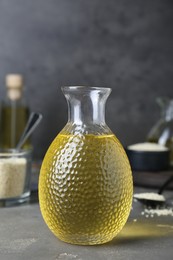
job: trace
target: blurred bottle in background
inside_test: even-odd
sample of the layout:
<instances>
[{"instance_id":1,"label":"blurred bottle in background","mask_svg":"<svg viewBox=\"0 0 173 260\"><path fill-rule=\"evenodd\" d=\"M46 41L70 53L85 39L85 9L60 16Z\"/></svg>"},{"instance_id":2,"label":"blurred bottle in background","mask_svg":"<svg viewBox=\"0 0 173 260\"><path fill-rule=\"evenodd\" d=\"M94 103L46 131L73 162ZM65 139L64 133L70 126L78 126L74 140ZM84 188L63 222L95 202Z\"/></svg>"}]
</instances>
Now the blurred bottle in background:
<instances>
[{"instance_id":1,"label":"blurred bottle in background","mask_svg":"<svg viewBox=\"0 0 173 260\"><path fill-rule=\"evenodd\" d=\"M15 148L26 125L29 115L29 109L25 102L23 94L23 88L24 88L22 75L18 74L8 74L5 81L6 83L6 99L3 100L1 104L0 117L0 148ZM30 141L28 141L24 144L23 148L30 148L31 146Z\"/></svg>"},{"instance_id":2,"label":"blurred bottle in background","mask_svg":"<svg viewBox=\"0 0 173 260\"><path fill-rule=\"evenodd\" d=\"M157 123L154 125L148 134L147 139L147 141L152 142L158 143L162 145L166 146L170 149L171 153L170 164L173 165L173 99L165 98L164 98L161 97L156 100L161 110L161 116Z\"/></svg>"}]
</instances>

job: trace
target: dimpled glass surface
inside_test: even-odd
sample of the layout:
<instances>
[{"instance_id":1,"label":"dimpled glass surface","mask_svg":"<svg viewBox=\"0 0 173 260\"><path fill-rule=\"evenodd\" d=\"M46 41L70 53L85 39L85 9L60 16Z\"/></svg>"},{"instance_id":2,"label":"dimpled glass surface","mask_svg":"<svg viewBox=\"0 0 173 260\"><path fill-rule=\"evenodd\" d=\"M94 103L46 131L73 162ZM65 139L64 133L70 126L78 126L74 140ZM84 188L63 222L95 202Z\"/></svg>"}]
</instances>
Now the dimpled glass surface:
<instances>
[{"instance_id":1,"label":"dimpled glass surface","mask_svg":"<svg viewBox=\"0 0 173 260\"><path fill-rule=\"evenodd\" d=\"M42 165L39 182L39 197L41 212L46 223L52 232L60 239L66 242L77 244L100 244L112 240L123 227L128 217L131 207L133 187L131 171L129 163L123 148L117 139L114 135L67 135L59 134L55 139L48 150Z\"/></svg>"}]
</instances>

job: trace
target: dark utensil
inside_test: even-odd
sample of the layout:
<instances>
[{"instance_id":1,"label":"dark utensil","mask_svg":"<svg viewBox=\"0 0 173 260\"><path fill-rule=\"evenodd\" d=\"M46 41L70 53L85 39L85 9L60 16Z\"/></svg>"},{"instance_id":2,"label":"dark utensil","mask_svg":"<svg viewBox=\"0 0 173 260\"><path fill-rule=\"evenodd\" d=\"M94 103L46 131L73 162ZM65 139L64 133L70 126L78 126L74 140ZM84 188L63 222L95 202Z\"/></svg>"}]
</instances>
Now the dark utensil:
<instances>
[{"instance_id":1,"label":"dark utensil","mask_svg":"<svg viewBox=\"0 0 173 260\"><path fill-rule=\"evenodd\" d=\"M29 117L28 121L24 130L23 134L22 134L20 139L16 147L17 150L19 150L28 138L33 132L37 126L38 126L42 119L42 115L39 113L32 112Z\"/></svg>"}]
</instances>

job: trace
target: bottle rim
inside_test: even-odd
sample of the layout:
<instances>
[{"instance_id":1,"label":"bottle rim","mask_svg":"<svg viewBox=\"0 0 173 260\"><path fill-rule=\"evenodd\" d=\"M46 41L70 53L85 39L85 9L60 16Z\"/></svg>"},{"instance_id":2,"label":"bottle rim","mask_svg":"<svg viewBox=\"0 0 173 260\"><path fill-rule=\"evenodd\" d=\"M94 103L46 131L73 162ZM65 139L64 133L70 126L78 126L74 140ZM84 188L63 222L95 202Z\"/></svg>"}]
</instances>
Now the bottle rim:
<instances>
[{"instance_id":1,"label":"bottle rim","mask_svg":"<svg viewBox=\"0 0 173 260\"><path fill-rule=\"evenodd\" d=\"M80 85L78 86L61 86L62 91L67 90L78 90L91 91L93 90L106 92L109 91L111 92L112 89L107 87L101 87L85 86Z\"/></svg>"},{"instance_id":2,"label":"bottle rim","mask_svg":"<svg viewBox=\"0 0 173 260\"><path fill-rule=\"evenodd\" d=\"M29 156L33 153L33 149L32 148L26 149L22 149L18 150L14 148L10 149L11 148L5 148L3 149L4 148L0 149L0 158L18 157L19 156Z\"/></svg>"}]
</instances>

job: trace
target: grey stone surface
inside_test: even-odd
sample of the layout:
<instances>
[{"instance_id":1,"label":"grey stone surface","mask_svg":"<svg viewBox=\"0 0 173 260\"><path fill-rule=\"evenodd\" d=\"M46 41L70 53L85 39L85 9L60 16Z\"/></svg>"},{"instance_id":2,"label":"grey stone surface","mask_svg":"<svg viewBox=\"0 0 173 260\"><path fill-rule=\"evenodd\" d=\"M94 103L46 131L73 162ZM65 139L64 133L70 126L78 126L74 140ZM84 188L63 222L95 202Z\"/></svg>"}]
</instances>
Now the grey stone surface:
<instances>
[{"instance_id":1,"label":"grey stone surface","mask_svg":"<svg viewBox=\"0 0 173 260\"><path fill-rule=\"evenodd\" d=\"M57 260L61 259L66 260L116 260L122 260L126 259L130 260L139 259L144 260L148 259L157 260L171 260L173 253L172 243L173 235L173 217L169 216L155 216L152 218L141 214L143 209L139 203L134 202L130 217L127 223L119 235L113 240L107 244L96 246L80 246L67 244L57 239L49 230L43 220L40 213L38 203L34 204L16 207L6 208L0 208L0 260Z\"/></svg>"},{"instance_id":2,"label":"grey stone surface","mask_svg":"<svg viewBox=\"0 0 173 260\"><path fill-rule=\"evenodd\" d=\"M173 26L173 2L169 0L155 0L151 1L135 0L91 0L87 1L77 0L35 0L26 1L20 0L0 0L0 97L4 96L4 78L6 73L17 72L24 74L27 86L26 95L32 109L43 113L44 117L42 124L33 137L36 158L42 157L51 141L64 125L67 118L67 106L60 89L60 85L84 85L112 87L113 91L107 105L107 123L120 139L124 145L144 140L147 132L160 115L155 100L156 96L166 96L173 97L173 36L172 32Z\"/></svg>"}]
</instances>

